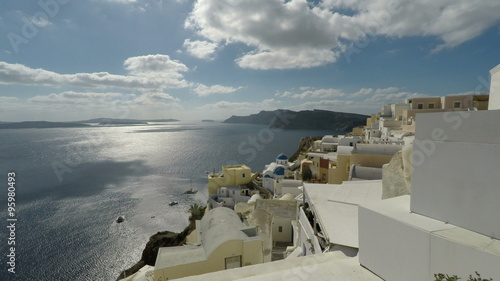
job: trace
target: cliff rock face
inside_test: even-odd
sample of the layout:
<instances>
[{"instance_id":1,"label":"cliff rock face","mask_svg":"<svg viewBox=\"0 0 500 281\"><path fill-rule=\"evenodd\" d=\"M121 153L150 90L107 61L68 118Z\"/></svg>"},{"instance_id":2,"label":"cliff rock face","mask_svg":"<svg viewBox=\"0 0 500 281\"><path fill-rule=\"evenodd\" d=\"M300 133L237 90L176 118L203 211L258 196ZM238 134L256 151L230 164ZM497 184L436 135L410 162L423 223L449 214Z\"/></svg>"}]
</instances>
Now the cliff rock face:
<instances>
[{"instance_id":1,"label":"cliff rock face","mask_svg":"<svg viewBox=\"0 0 500 281\"><path fill-rule=\"evenodd\" d=\"M271 128L305 130L323 130L346 131L351 131L352 128L366 124L367 115L337 112L323 110L301 111L297 112L289 110L281 110L269 111L262 111L257 114L253 114L249 116L233 116L224 121L224 123L242 123L268 125Z\"/></svg>"},{"instance_id":2,"label":"cliff rock face","mask_svg":"<svg viewBox=\"0 0 500 281\"><path fill-rule=\"evenodd\" d=\"M142 253L141 260L134 265L128 269L123 271L119 276L117 280L122 279L133 274L145 265L149 265L154 266L156 261L157 254L160 247L167 247L180 246L184 244L186 238L189 233L195 229L195 225L193 220L181 233L176 233L168 231L159 232L151 236L144 249Z\"/></svg>"},{"instance_id":3,"label":"cliff rock face","mask_svg":"<svg viewBox=\"0 0 500 281\"><path fill-rule=\"evenodd\" d=\"M299 143L298 148L296 151L289 159L290 162L294 162L298 157L301 153L304 153L308 151L313 145L315 140L321 140L323 136L311 137L310 136L308 137L301 138L300 142Z\"/></svg>"}]
</instances>

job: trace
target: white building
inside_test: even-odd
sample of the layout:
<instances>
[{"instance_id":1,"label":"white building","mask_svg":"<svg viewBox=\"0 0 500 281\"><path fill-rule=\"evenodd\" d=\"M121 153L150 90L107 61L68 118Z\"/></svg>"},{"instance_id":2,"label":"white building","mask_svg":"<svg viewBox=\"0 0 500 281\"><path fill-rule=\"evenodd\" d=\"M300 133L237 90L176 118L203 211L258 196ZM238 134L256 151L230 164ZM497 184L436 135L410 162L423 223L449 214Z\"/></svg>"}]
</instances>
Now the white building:
<instances>
[{"instance_id":1,"label":"white building","mask_svg":"<svg viewBox=\"0 0 500 281\"><path fill-rule=\"evenodd\" d=\"M270 191L274 192L275 186L275 182L285 178L293 178L293 173L290 168L292 163L288 162L288 158L285 154L280 154L276 157L276 161L270 164L265 166L263 173L263 181L262 186Z\"/></svg>"},{"instance_id":2,"label":"white building","mask_svg":"<svg viewBox=\"0 0 500 281\"><path fill-rule=\"evenodd\" d=\"M433 280L434 274L440 273L459 276L464 279L478 271L482 277L500 278L500 205L498 201L500 195L498 165L500 157L500 110L489 111L429 113L419 115L413 147L413 174L411 180L411 197L406 195L360 206L359 213L359 259L362 265L387 281L396 280Z\"/></svg>"},{"instance_id":3,"label":"white building","mask_svg":"<svg viewBox=\"0 0 500 281\"><path fill-rule=\"evenodd\" d=\"M304 196L305 200L304 207L300 209L299 222L300 229L299 244L304 255L317 254L326 251L331 251L335 247L344 249L349 248L348 252L356 254L359 247L358 236L358 205L362 203L381 201L382 189L382 180L371 180L367 181L346 181L341 184L316 184L304 183Z\"/></svg>"},{"instance_id":4,"label":"white building","mask_svg":"<svg viewBox=\"0 0 500 281\"><path fill-rule=\"evenodd\" d=\"M489 110L500 109L500 64L490 70L491 79L490 88L490 94L488 108Z\"/></svg>"},{"instance_id":5,"label":"white building","mask_svg":"<svg viewBox=\"0 0 500 281\"><path fill-rule=\"evenodd\" d=\"M260 191L250 189L245 186L223 186L218 188L216 194L209 195L208 203L210 208L227 207L233 209L238 202L242 202L246 203L250 200L253 195L258 195Z\"/></svg>"},{"instance_id":6,"label":"white building","mask_svg":"<svg viewBox=\"0 0 500 281\"><path fill-rule=\"evenodd\" d=\"M217 208L211 210L205 214L201 221L196 221L196 229L198 241L197 245L188 245L173 247L163 247L159 249L155 264L154 275L154 281L160 281L169 280L194 275L251 265L263 262L262 240L257 234L255 227L249 227L245 225L234 211L227 208Z\"/></svg>"}]
</instances>

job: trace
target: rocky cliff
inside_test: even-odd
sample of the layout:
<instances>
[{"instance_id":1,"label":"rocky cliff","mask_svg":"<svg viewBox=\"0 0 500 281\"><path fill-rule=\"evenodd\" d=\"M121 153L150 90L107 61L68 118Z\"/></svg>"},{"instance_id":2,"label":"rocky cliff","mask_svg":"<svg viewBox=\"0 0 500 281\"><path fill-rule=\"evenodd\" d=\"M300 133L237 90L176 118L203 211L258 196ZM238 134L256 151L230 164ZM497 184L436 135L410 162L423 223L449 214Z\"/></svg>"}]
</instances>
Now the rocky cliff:
<instances>
[{"instance_id":1,"label":"rocky cliff","mask_svg":"<svg viewBox=\"0 0 500 281\"><path fill-rule=\"evenodd\" d=\"M159 232L151 236L144 249L141 256L141 260L134 265L128 269L124 270L119 276L117 280L122 279L135 273L141 268L146 265L154 266L156 261L157 254L160 247L167 247L180 246L186 243L186 238L195 228L195 224L192 220L189 225L180 233L176 233L168 231Z\"/></svg>"},{"instance_id":2,"label":"rocky cliff","mask_svg":"<svg viewBox=\"0 0 500 281\"><path fill-rule=\"evenodd\" d=\"M262 111L257 114L253 114L248 116L233 116L224 121L223 123L242 123L267 125L271 128L303 130L323 130L346 131L351 131L352 128L366 124L366 119L370 116L350 113L336 112L323 110L301 111L295 112L295 111L279 109L274 111Z\"/></svg>"}]
</instances>

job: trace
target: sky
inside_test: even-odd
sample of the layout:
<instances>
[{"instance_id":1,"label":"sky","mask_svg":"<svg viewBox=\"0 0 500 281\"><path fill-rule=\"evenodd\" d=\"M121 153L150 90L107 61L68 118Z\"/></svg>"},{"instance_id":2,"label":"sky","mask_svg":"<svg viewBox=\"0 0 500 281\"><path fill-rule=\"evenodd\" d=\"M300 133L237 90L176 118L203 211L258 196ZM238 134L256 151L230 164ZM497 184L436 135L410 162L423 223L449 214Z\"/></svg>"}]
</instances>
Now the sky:
<instances>
[{"instance_id":1,"label":"sky","mask_svg":"<svg viewBox=\"0 0 500 281\"><path fill-rule=\"evenodd\" d=\"M0 121L74 121L101 117L143 119L176 118L184 121L207 119L223 120L233 115L246 115L274 109L306 110L318 109L366 114L377 113L384 104L401 102L414 97L488 93L491 69L500 63L500 0L268 0L46 0L1 0L0 8Z\"/></svg>"}]
</instances>

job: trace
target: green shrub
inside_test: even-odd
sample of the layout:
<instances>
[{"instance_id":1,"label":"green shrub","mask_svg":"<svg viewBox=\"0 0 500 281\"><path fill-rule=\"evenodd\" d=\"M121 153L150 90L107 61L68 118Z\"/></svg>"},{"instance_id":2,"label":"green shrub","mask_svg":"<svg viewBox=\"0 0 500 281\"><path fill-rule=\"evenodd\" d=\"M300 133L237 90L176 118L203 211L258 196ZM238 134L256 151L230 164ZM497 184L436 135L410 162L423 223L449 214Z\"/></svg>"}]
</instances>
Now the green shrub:
<instances>
[{"instance_id":1,"label":"green shrub","mask_svg":"<svg viewBox=\"0 0 500 281\"><path fill-rule=\"evenodd\" d=\"M456 275L450 276L447 274L437 273L439 274L434 274L435 280L433 281L456 281L463 278L461 278ZM493 281L493 279L491 278L481 278L480 274L477 271L475 272L476 276L477 277L473 277L472 275L469 275L469 279L466 280L469 281Z\"/></svg>"}]
</instances>

